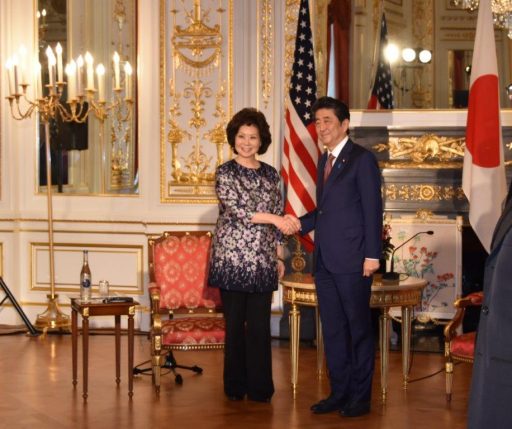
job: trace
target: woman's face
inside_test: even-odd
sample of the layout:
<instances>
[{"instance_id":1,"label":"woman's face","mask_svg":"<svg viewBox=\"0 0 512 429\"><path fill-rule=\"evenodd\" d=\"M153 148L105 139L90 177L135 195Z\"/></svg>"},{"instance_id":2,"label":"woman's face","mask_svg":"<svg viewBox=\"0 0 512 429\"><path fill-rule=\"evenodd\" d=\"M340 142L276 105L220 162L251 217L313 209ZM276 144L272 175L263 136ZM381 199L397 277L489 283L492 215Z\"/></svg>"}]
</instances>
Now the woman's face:
<instances>
[{"instance_id":1,"label":"woman's face","mask_svg":"<svg viewBox=\"0 0 512 429\"><path fill-rule=\"evenodd\" d=\"M261 145L260 137L258 128L253 125L242 125L239 129L235 137L235 149L239 157L250 159L255 157Z\"/></svg>"}]
</instances>

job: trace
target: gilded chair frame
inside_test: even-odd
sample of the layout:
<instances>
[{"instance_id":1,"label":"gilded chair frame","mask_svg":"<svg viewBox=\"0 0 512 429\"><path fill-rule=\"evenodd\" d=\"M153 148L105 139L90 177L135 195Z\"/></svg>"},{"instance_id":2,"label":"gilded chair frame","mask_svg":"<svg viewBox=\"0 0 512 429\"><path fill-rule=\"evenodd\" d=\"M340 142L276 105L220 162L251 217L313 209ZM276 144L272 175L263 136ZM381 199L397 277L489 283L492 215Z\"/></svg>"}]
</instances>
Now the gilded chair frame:
<instances>
[{"instance_id":1,"label":"gilded chair frame","mask_svg":"<svg viewBox=\"0 0 512 429\"><path fill-rule=\"evenodd\" d=\"M473 364L474 359L474 354L471 356L458 354L453 352L451 346L452 341L463 335L471 335L475 333L462 334L460 331L467 307L481 306L483 301L483 292L474 292L462 298L458 299L454 302L456 313L452 320L444 327L445 347L445 363L446 385L446 399L449 403L452 397L453 371L454 363L461 362Z\"/></svg>"},{"instance_id":2,"label":"gilded chair frame","mask_svg":"<svg viewBox=\"0 0 512 429\"><path fill-rule=\"evenodd\" d=\"M171 236L179 237L190 236L194 236L198 237L206 235L212 237L211 231L164 231L161 236L149 238L148 243L149 283L148 288L150 300L151 314L151 324L150 331L153 377L156 392L160 391L160 385L161 367L163 363L165 352L180 351L224 349L224 343L194 344L185 344L165 345L163 341L163 327L165 320L189 317L222 317L222 313L219 308L207 308L203 307L171 310L163 310L160 306L160 290L156 285L154 251L155 247L166 240Z\"/></svg>"}]
</instances>

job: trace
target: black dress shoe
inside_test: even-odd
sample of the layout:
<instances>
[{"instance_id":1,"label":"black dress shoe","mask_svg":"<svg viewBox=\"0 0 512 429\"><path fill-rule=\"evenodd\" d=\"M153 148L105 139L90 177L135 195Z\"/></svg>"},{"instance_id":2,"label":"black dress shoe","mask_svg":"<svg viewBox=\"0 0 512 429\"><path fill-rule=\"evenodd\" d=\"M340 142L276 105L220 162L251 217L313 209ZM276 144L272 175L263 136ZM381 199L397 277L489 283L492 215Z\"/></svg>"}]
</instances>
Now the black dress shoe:
<instances>
[{"instance_id":1,"label":"black dress shoe","mask_svg":"<svg viewBox=\"0 0 512 429\"><path fill-rule=\"evenodd\" d=\"M370 413L370 402L353 402L348 404L340 410L340 415L347 417L356 417L364 415Z\"/></svg>"},{"instance_id":2,"label":"black dress shoe","mask_svg":"<svg viewBox=\"0 0 512 429\"><path fill-rule=\"evenodd\" d=\"M248 399L251 401L258 402L266 403L270 403L271 402L271 398L269 397L264 397L248 395Z\"/></svg>"},{"instance_id":3,"label":"black dress shoe","mask_svg":"<svg viewBox=\"0 0 512 429\"><path fill-rule=\"evenodd\" d=\"M339 411L346 405L347 401L345 398L339 398L331 395L327 398L322 400L317 403L312 405L310 409L315 414L322 414L331 412L335 411Z\"/></svg>"},{"instance_id":4,"label":"black dress shoe","mask_svg":"<svg viewBox=\"0 0 512 429\"><path fill-rule=\"evenodd\" d=\"M227 395L227 398L231 401L242 401L244 398L244 396L242 395Z\"/></svg>"}]
</instances>

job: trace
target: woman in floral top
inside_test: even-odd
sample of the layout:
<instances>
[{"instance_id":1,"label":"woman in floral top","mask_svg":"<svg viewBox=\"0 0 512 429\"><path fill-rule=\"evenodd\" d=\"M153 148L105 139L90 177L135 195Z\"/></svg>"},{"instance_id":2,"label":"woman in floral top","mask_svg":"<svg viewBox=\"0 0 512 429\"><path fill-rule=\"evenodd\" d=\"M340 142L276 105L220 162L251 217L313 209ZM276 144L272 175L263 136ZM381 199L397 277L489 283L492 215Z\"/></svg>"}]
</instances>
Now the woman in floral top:
<instances>
[{"instance_id":1,"label":"woman in floral top","mask_svg":"<svg viewBox=\"0 0 512 429\"><path fill-rule=\"evenodd\" d=\"M245 108L233 116L226 129L228 142L237 156L218 167L216 174L216 190L219 201L219 216L214 237L209 272L209 286L220 288L226 324L226 334L224 368L224 392L230 400L242 400L247 395L248 399L268 403L274 391L272 377L270 320L272 293L278 286L278 280L284 273L282 241L282 232L291 233L293 229L288 220L283 217L279 175L273 167L256 159L256 155L265 153L271 142L271 136L269 126L263 114L253 108Z\"/></svg>"}]
</instances>

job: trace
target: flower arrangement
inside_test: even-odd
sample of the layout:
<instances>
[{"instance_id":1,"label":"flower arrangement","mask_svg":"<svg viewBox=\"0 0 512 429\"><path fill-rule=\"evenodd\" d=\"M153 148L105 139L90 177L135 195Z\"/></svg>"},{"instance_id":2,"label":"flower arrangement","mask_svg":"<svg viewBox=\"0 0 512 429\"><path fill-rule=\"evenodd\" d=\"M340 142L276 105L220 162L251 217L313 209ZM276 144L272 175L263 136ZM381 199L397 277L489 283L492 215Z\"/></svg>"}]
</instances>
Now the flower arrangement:
<instances>
[{"instance_id":1,"label":"flower arrangement","mask_svg":"<svg viewBox=\"0 0 512 429\"><path fill-rule=\"evenodd\" d=\"M382 274L386 273L386 261L390 259L392 253L395 246L391 242L391 225L385 221L383 225L382 232L382 251L381 256L379 262L379 267L376 272L377 276L377 282Z\"/></svg>"},{"instance_id":2,"label":"flower arrangement","mask_svg":"<svg viewBox=\"0 0 512 429\"><path fill-rule=\"evenodd\" d=\"M391 242L391 226L388 222L383 225L382 234L382 258L386 260L389 260L393 251L395 247Z\"/></svg>"}]
</instances>

